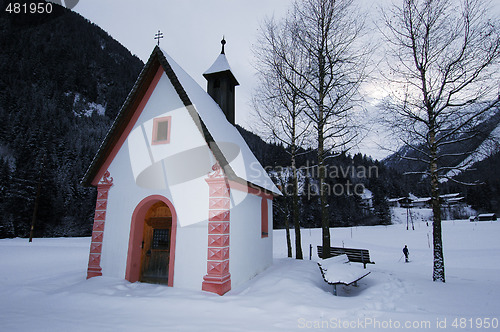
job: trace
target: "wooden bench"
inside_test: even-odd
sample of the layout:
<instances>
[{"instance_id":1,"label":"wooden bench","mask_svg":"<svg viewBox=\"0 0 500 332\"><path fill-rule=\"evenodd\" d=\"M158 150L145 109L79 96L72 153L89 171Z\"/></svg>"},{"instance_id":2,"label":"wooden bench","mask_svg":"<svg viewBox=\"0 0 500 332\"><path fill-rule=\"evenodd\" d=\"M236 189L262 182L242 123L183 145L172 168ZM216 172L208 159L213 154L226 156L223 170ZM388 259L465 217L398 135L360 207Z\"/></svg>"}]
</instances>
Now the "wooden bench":
<instances>
[{"instance_id":1,"label":"wooden bench","mask_svg":"<svg viewBox=\"0 0 500 332\"><path fill-rule=\"evenodd\" d=\"M323 254L323 247L318 245L318 257L325 259L325 258L334 257L339 255L346 254L350 262L354 262L363 263L365 270L366 268L366 264L376 264L370 260L369 250L365 249L346 248L336 247L330 247L330 254L325 257Z\"/></svg>"},{"instance_id":2,"label":"wooden bench","mask_svg":"<svg viewBox=\"0 0 500 332\"><path fill-rule=\"evenodd\" d=\"M348 286L352 284L357 285L357 281L358 281L371 273L363 269L359 266L351 266L347 255L344 254L322 260L317 263L321 272L324 281L333 286L333 294L337 297L337 285L342 284Z\"/></svg>"}]
</instances>

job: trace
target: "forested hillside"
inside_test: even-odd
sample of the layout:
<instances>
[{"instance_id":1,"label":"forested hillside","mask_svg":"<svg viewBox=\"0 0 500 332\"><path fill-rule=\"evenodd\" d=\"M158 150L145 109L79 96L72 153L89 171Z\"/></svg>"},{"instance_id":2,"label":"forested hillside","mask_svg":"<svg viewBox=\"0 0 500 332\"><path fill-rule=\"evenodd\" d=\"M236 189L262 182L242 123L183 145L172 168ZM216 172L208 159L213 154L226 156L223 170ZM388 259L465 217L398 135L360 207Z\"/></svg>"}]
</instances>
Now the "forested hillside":
<instances>
[{"instance_id":1,"label":"forested hillside","mask_svg":"<svg viewBox=\"0 0 500 332\"><path fill-rule=\"evenodd\" d=\"M95 199L95 189L82 187L79 183L96 150L132 86L143 65L141 61L101 29L79 15L54 4L55 15L51 19L45 20L23 16L8 15L4 10L0 14L0 124L0 216L0 237L11 236L25 236L29 233L37 187L40 181L40 197L35 235L40 236L88 235L91 229Z\"/></svg>"},{"instance_id":2,"label":"forested hillside","mask_svg":"<svg viewBox=\"0 0 500 332\"><path fill-rule=\"evenodd\" d=\"M453 171L455 181L447 181L442 183L443 193L459 192L465 196L467 203L480 213L491 212L500 212L500 178L497 173L500 159L500 112L499 108L494 108L484 116L484 121L474 128L475 134L473 138L465 141L449 144L443 152L451 156L440 159L440 167L447 166L460 169L460 171ZM390 168L397 169L401 172L421 172L426 171L427 165L409 160L404 158L419 158L419 152L404 148L383 160L384 165ZM429 196L428 187L428 177L420 175L407 175L406 179L414 194L422 196Z\"/></svg>"},{"instance_id":3,"label":"forested hillside","mask_svg":"<svg viewBox=\"0 0 500 332\"><path fill-rule=\"evenodd\" d=\"M386 198L405 196L414 189L414 182L402 175L400 171L388 167L380 162L360 153L353 155L346 153L339 153L334 156L330 154L326 164L327 174L326 182L329 189L328 200L328 210L331 228L352 225L363 225L390 224L390 215ZM283 146L265 143L260 137L238 126L240 132L258 159L266 168L277 185L281 187L285 196L274 198L274 228L284 228L288 220L292 228L292 196L286 188L291 185L290 155ZM315 150L305 150L301 149L297 161L296 167L300 173L299 216L301 227L321 227L320 211L318 205L319 196L317 190L318 170ZM373 193L372 207L367 206L356 192L365 187Z\"/></svg>"},{"instance_id":4,"label":"forested hillside","mask_svg":"<svg viewBox=\"0 0 500 332\"><path fill-rule=\"evenodd\" d=\"M80 181L143 66L142 62L100 28L79 15L54 4L54 15L48 19L9 15L2 11L0 17L0 131L0 237L27 236L30 230L38 187L40 192L36 217L35 236L89 236L91 231L95 204L95 188L81 187ZM399 197L412 193L425 196L425 179L401 176L407 167L393 158L384 164L361 154L339 153L335 156L329 155L326 165L330 171L326 180L332 191L328 198L328 210L331 226L385 224L390 222L386 197ZM319 198L314 189L317 179L316 152L312 150L301 150L297 159L297 167L301 171L300 219L302 227L319 227L321 218L317 203ZM237 127L260 162L267 168L278 185L285 190L290 180L289 174L290 156L283 146L264 142L260 137L242 128ZM498 208L498 181L489 163L485 160L478 168L476 174L486 174L487 186L464 189L450 186L449 191L461 190L467 192L470 203L485 210ZM284 227L291 216L291 197L286 195L275 199L274 222L276 228ZM373 195L370 207L362 198L347 191L339 192L339 188L347 189L349 185L359 185L370 190ZM362 175L359 170L376 169L376 173ZM495 166L498 158L491 161Z\"/></svg>"}]
</instances>

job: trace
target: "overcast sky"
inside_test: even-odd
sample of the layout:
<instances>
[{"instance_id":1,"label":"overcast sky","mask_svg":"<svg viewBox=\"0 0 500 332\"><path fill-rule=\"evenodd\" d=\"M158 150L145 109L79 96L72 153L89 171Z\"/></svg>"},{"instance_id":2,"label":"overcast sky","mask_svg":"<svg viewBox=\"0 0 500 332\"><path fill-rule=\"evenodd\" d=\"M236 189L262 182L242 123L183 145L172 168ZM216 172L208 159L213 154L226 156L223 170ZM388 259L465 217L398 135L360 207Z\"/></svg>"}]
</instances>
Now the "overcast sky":
<instances>
[{"instance_id":1,"label":"overcast sky","mask_svg":"<svg viewBox=\"0 0 500 332\"><path fill-rule=\"evenodd\" d=\"M81 0L73 9L102 28L144 62L148 59L156 43L154 36L157 31L162 30L164 37L159 44L203 87L207 86L202 74L215 60L221 49L220 41L224 35L227 41L225 52L232 69L240 84L236 91L236 122L249 130L255 123L251 115L250 98L256 82L252 46L257 40L259 26L265 17L283 17L293 0L121 0ZM380 4L390 3L392 0L356 0L367 12L375 13ZM367 140L360 150L376 158L383 158L388 153L378 150L371 140ZM493 0L495 11L500 13L500 0Z\"/></svg>"},{"instance_id":2,"label":"overcast sky","mask_svg":"<svg viewBox=\"0 0 500 332\"><path fill-rule=\"evenodd\" d=\"M79 13L105 30L144 62L148 59L156 43L153 36L160 29L165 36L159 43L203 88L207 83L201 75L215 60L221 50L220 42L224 34L227 41L226 54L229 62L240 84L236 91L237 105L236 122L249 128L247 115L249 111L248 103L255 81L251 47L256 40L257 30L262 19L267 15L283 15L291 1L287 0L176 0L148 0L144 1L132 0L81 0L73 10Z\"/></svg>"}]
</instances>

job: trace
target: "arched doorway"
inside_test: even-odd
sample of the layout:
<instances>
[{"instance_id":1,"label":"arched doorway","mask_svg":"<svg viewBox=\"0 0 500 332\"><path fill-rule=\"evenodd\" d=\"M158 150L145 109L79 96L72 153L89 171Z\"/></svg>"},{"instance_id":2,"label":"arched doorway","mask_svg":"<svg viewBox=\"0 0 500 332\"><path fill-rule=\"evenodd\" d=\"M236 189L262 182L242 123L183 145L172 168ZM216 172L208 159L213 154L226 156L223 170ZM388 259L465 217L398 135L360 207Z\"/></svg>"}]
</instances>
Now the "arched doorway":
<instances>
[{"instance_id":1,"label":"arched doorway","mask_svg":"<svg viewBox=\"0 0 500 332\"><path fill-rule=\"evenodd\" d=\"M172 222L172 218L170 210L164 202L161 201L156 203L147 211L144 224L141 259L141 271L139 281L151 283L168 284L168 280L171 234Z\"/></svg>"},{"instance_id":2,"label":"arched doorway","mask_svg":"<svg viewBox=\"0 0 500 332\"><path fill-rule=\"evenodd\" d=\"M134 211L132 218L127 261L126 274L125 278L132 282L141 281L143 282L165 284L173 286L175 251L175 244L177 220L175 210L169 200L162 196L158 195L154 195L146 198L140 202Z\"/></svg>"}]
</instances>

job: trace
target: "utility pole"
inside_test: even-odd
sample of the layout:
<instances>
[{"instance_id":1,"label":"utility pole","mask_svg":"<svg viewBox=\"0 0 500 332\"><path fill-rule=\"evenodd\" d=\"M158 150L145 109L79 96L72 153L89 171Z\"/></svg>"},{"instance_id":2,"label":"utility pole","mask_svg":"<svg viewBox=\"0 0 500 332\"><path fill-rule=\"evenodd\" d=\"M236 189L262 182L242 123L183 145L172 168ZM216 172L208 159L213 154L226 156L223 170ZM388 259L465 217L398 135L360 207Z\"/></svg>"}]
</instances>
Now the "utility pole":
<instances>
[{"instance_id":1,"label":"utility pole","mask_svg":"<svg viewBox=\"0 0 500 332\"><path fill-rule=\"evenodd\" d=\"M39 198L41 189L41 185L43 172L46 156L45 152L44 154L40 170L39 175L36 194L34 207L31 225L29 238L29 242L31 243L33 238L37 212L38 208Z\"/></svg>"}]
</instances>

